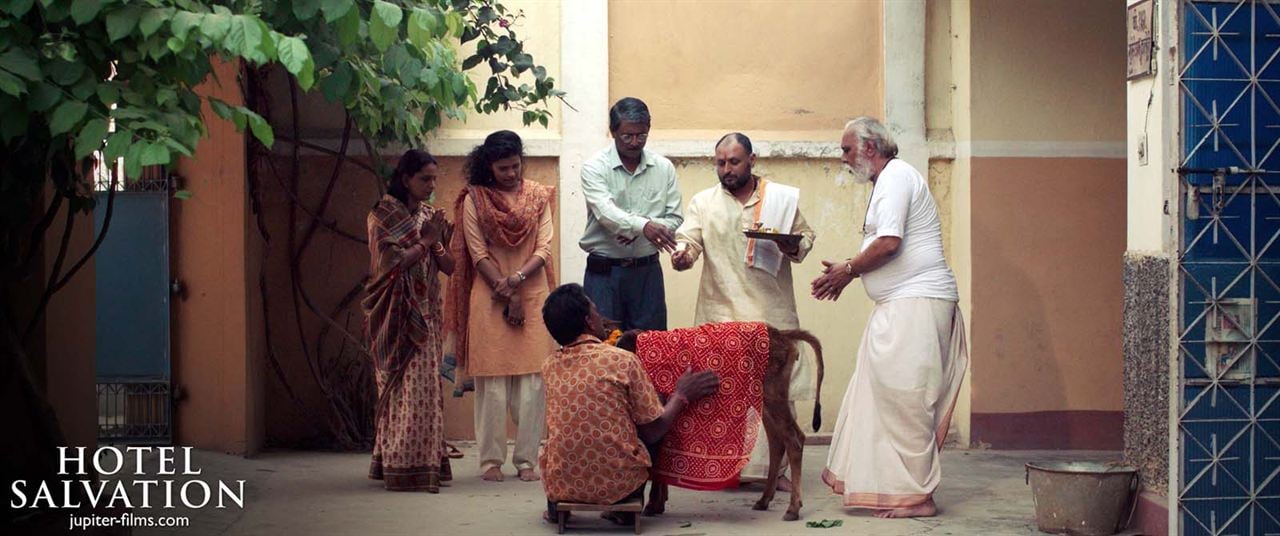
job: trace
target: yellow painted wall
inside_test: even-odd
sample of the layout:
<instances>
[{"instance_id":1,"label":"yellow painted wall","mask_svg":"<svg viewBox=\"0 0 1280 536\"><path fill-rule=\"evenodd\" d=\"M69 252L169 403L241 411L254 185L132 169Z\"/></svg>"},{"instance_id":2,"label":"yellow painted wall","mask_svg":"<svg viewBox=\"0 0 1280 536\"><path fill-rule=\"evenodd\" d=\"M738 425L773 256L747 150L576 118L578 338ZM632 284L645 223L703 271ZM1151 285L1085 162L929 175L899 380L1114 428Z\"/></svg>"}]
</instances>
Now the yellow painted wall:
<instances>
[{"instance_id":1,"label":"yellow painted wall","mask_svg":"<svg viewBox=\"0 0 1280 536\"><path fill-rule=\"evenodd\" d=\"M926 0L925 90L926 94L926 128L931 129L950 129L954 123L953 116L954 110L952 101L955 90L953 70L953 56L956 52L952 44L956 37L952 27L952 0ZM967 61L966 57L959 61Z\"/></svg>"},{"instance_id":2,"label":"yellow painted wall","mask_svg":"<svg viewBox=\"0 0 1280 536\"><path fill-rule=\"evenodd\" d=\"M1106 0L1077 0L1066 2L1010 0L972 0L970 17L973 25L972 116L975 140L1059 141L1123 141L1125 128L1125 39L1123 3Z\"/></svg>"},{"instance_id":3,"label":"yellow painted wall","mask_svg":"<svg viewBox=\"0 0 1280 536\"><path fill-rule=\"evenodd\" d=\"M754 172L772 180L801 188L800 211L815 229L817 236L814 248L803 264L793 267L794 286L801 327L814 333L824 344L825 379L823 383L824 433L831 433L839 406L854 369L856 351L873 304L867 297L859 281L855 281L836 302L818 302L809 296L809 282L820 274L822 259L844 259L856 254L861 242L861 225L871 187L851 185L836 186L834 180L840 164L833 160L805 159L759 159ZM673 328L692 326L702 263L685 272L674 272L664 255L664 270L669 326ZM686 202L696 193L719 183L709 159L678 159L676 163L682 194ZM944 222L949 221L949 190L944 183L930 180ZM810 415L812 405L805 403L797 406L798 415ZM950 239L949 224L944 224L944 233Z\"/></svg>"},{"instance_id":4,"label":"yellow painted wall","mask_svg":"<svg viewBox=\"0 0 1280 536\"><path fill-rule=\"evenodd\" d=\"M881 2L791 2L784 4L772 1L707 2L614 0L609 4L610 103L629 95L646 101L654 117L654 130L763 131L814 131L838 133L845 121L858 115L882 113Z\"/></svg>"}]
</instances>

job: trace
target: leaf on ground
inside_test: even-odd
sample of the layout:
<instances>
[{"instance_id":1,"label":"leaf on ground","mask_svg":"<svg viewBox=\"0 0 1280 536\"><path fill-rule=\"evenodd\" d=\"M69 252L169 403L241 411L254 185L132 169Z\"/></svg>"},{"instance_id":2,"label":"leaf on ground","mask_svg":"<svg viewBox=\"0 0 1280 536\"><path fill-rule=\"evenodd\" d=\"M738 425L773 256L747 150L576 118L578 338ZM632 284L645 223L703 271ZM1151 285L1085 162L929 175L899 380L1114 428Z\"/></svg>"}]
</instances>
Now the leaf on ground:
<instances>
[{"instance_id":1,"label":"leaf on ground","mask_svg":"<svg viewBox=\"0 0 1280 536\"><path fill-rule=\"evenodd\" d=\"M679 527L682 528L688 528L692 526L692 522L682 522Z\"/></svg>"},{"instance_id":2,"label":"leaf on ground","mask_svg":"<svg viewBox=\"0 0 1280 536\"><path fill-rule=\"evenodd\" d=\"M806 522L806 527L811 528L831 528L843 526L843 520L836 520L824 519L820 521L810 521Z\"/></svg>"}]
</instances>

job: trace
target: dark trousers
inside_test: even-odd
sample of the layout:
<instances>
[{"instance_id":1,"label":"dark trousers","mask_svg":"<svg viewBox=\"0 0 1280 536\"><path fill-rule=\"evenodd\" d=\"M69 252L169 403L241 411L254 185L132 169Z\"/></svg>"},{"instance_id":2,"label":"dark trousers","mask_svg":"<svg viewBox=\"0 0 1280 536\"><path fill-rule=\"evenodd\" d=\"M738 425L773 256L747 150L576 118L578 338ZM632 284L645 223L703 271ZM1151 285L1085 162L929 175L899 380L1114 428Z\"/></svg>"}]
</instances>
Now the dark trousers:
<instances>
[{"instance_id":1,"label":"dark trousers","mask_svg":"<svg viewBox=\"0 0 1280 536\"><path fill-rule=\"evenodd\" d=\"M667 330L667 313L662 269L658 262L640 266L623 266L601 267L598 263L594 269L589 265L584 278L584 289L589 298L593 301L602 316L620 322L622 331L634 329L649 330Z\"/></svg>"}]
</instances>

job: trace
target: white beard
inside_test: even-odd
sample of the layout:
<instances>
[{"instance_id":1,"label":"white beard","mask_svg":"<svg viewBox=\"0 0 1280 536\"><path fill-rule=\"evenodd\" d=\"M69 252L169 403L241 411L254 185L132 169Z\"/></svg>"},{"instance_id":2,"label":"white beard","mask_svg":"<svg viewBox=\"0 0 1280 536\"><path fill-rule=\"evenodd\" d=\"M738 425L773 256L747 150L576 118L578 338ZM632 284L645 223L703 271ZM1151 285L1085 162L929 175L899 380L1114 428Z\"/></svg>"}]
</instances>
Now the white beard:
<instances>
[{"instance_id":1,"label":"white beard","mask_svg":"<svg viewBox=\"0 0 1280 536\"><path fill-rule=\"evenodd\" d=\"M866 184L871 182L872 174L872 167L869 161L864 160L859 162L857 166L844 165L842 170L836 176L835 181L838 186L843 186L851 182L860 185Z\"/></svg>"}]
</instances>

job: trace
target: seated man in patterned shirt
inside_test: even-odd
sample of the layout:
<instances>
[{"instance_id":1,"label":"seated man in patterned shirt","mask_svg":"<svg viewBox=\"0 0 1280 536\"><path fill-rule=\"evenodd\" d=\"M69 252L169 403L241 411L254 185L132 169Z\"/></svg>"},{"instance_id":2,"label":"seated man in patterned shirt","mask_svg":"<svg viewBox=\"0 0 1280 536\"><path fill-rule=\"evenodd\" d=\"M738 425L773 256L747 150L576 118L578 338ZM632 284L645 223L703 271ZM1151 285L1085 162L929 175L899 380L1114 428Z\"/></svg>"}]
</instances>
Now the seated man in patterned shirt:
<instances>
[{"instance_id":1,"label":"seated man in patterned shirt","mask_svg":"<svg viewBox=\"0 0 1280 536\"><path fill-rule=\"evenodd\" d=\"M720 380L713 371L684 372L673 393L663 404L635 354L601 342L605 335L604 320L579 284L566 284L553 291L545 301L542 314L546 327L562 347L545 361L542 368L546 397L547 440L541 460L544 487L548 503L547 520L555 520L555 502L611 504L642 495L656 449L680 411L692 402L717 392ZM602 516L617 523L631 523L634 513Z\"/></svg>"}]
</instances>

